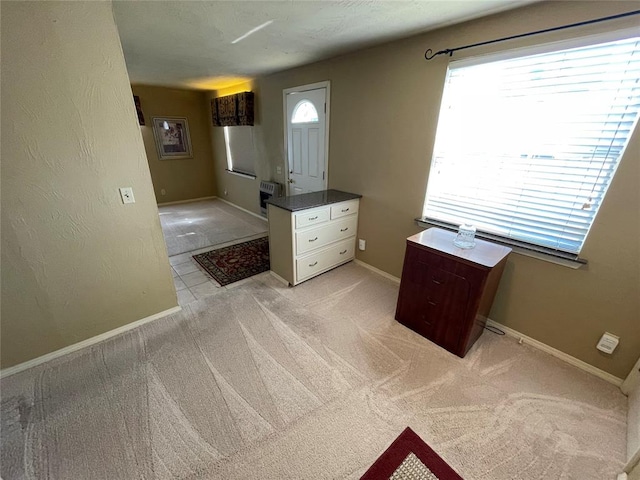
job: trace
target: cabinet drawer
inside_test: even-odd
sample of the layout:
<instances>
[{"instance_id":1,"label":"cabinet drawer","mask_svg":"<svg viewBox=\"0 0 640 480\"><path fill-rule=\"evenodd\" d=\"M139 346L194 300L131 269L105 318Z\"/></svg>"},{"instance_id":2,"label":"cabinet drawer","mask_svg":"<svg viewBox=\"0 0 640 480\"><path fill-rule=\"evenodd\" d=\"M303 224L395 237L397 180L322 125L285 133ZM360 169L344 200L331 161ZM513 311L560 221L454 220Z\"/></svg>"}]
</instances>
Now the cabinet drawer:
<instances>
[{"instance_id":1,"label":"cabinet drawer","mask_svg":"<svg viewBox=\"0 0 640 480\"><path fill-rule=\"evenodd\" d=\"M297 279L300 281L339 264L354 258L355 248L355 238L351 238L343 241L317 252L296 260Z\"/></svg>"},{"instance_id":2,"label":"cabinet drawer","mask_svg":"<svg viewBox=\"0 0 640 480\"><path fill-rule=\"evenodd\" d=\"M450 272L463 277L475 276L482 270L481 266L475 266L468 265L460 261L443 254L439 254L435 252L418 247L412 247L407 249L407 253L410 257L412 262L416 262L424 265L428 265L443 272ZM432 279L435 284L442 281L442 275L437 275L435 271Z\"/></svg>"},{"instance_id":3,"label":"cabinet drawer","mask_svg":"<svg viewBox=\"0 0 640 480\"><path fill-rule=\"evenodd\" d=\"M296 233L296 254L298 255L306 253L320 247L345 238L355 235L357 227L357 216L350 217L330 222L324 226Z\"/></svg>"},{"instance_id":4,"label":"cabinet drawer","mask_svg":"<svg viewBox=\"0 0 640 480\"><path fill-rule=\"evenodd\" d=\"M358 200L349 201L340 203L331 206L331 219L339 218L348 215L354 214L358 212L359 202Z\"/></svg>"},{"instance_id":5,"label":"cabinet drawer","mask_svg":"<svg viewBox=\"0 0 640 480\"><path fill-rule=\"evenodd\" d=\"M326 206L326 208L309 211L305 211L300 213L295 214L295 228L297 229L314 225L322 223L328 221L330 217L330 208Z\"/></svg>"}]
</instances>

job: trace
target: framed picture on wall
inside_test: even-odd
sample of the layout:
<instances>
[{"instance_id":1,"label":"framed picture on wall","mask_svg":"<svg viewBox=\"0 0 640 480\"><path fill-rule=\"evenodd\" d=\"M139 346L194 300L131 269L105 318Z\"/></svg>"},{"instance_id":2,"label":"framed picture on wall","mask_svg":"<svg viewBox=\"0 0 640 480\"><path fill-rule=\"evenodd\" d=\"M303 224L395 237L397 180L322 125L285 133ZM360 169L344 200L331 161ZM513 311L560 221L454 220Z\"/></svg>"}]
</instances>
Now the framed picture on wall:
<instances>
[{"instance_id":1,"label":"framed picture on wall","mask_svg":"<svg viewBox=\"0 0 640 480\"><path fill-rule=\"evenodd\" d=\"M192 152L187 118L179 117L153 117L153 128L159 160L192 158Z\"/></svg>"}]
</instances>

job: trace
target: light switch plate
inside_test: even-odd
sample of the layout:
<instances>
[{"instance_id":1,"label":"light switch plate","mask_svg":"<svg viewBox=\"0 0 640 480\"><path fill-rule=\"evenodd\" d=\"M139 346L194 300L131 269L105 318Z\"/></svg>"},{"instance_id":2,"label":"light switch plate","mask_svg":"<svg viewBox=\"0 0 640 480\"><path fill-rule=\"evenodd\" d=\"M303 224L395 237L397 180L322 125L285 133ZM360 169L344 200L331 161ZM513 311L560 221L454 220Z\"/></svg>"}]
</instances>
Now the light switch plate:
<instances>
[{"instance_id":1,"label":"light switch plate","mask_svg":"<svg viewBox=\"0 0 640 480\"><path fill-rule=\"evenodd\" d=\"M123 204L126 204L135 203L135 200L132 188L130 187L121 187L119 190Z\"/></svg>"}]
</instances>

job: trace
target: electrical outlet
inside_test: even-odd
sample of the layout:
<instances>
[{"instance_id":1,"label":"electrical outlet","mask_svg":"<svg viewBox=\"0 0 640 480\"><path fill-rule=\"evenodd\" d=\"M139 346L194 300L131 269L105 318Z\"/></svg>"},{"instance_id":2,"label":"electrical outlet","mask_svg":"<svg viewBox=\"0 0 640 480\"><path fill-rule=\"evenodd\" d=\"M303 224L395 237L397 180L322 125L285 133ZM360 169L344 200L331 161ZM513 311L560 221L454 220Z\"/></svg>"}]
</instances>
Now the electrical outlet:
<instances>
[{"instance_id":1,"label":"electrical outlet","mask_svg":"<svg viewBox=\"0 0 640 480\"><path fill-rule=\"evenodd\" d=\"M132 187L121 187L119 189L123 205L124 204L136 203L135 202L135 198L133 192Z\"/></svg>"},{"instance_id":2,"label":"electrical outlet","mask_svg":"<svg viewBox=\"0 0 640 480\"><path fill-rule=\"evenodd\" d=\"M161 189L161 192L160 192L162 196L166 195L166 191L165 189Z\"/></svg>"},{"instance_id":3,"label":"electrical outlet","mask_svg":"<svg viewBox=\"0 0 640 480\"><path fill-rule=\"evenodd\" d=\"M228 192L225 188L224 193L224 195L227 196L228 194Z\"/></svg>"},{"instance_id":4,"label":"electrical outlet","mask_svg":"<svg viewBox=\"0 0 640 480\"><path fill-rule=\"evenodd\" d=\"M359 250L364 251L366 247L366 241L363 239L359 239L358 242L358 246Z\"/></svg>"},{"instance_id":5,"label":"electrical outlet","mask_svg":"<svg viewBox=\"0 0 640 480\"><path fill-rule=\"evenodd\" d=\"M605 353L609 354L613 353L619 342L619 337L612 334L608 332L605 332L600 339L596 347L599 350Z\"/></svg>"},{"instance_id":6,"label":"electrical outlet","mask_svg":"<svg viewBox=\"0 0 640 480\"><path fill-rule=\"evenodd\" d=\"M281 174L282 172L282 168L279 164L277 167L276 165L276 172L277 174Z\"/></svg>"}]
</instances>

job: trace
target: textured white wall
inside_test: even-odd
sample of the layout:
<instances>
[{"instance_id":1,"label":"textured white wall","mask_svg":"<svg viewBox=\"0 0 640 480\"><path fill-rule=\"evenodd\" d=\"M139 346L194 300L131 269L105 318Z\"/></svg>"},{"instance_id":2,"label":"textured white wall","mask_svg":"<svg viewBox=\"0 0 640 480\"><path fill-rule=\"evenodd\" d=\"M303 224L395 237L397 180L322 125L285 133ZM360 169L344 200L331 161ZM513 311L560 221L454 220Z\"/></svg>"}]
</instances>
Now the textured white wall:
<instances>
[{"instance_id":1,"label":"textured white wall","mask_svg":"<svg viewBox=\"0 0 640 480\"><path fill-rule=\"evenodd\" d=\"M2 45L2 183L2 368L8 367L170 308L177 304L143 145L133 105L132 94L110 2L3 2L1 23ZM117 187L132 186L137 203L123 206Z\"/></svg>"}]
</instances>

